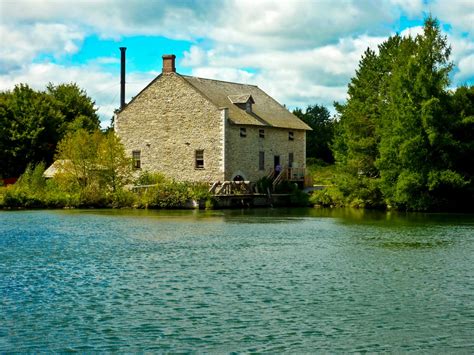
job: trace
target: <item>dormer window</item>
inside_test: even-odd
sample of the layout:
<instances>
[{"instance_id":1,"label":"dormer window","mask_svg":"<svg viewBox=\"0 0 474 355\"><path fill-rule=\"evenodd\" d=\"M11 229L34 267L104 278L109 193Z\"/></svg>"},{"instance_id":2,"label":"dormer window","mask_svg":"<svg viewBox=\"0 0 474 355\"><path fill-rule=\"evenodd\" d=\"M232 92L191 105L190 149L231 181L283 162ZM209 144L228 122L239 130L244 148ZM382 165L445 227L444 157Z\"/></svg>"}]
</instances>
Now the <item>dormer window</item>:
<instances>
[{"instance_id":1,"label":"dormer window","mask_svg":"<svg viewBox=\"0 0 474 355\"><path fill-rule=\"evenodd\" d=\"M240 108L244 110L248 113L252 113L252 106L255 102L253 98L250 94L242 94L240 95L232 95L228 96L228 99L235 105Z\"/></svg>"}]
</instances>

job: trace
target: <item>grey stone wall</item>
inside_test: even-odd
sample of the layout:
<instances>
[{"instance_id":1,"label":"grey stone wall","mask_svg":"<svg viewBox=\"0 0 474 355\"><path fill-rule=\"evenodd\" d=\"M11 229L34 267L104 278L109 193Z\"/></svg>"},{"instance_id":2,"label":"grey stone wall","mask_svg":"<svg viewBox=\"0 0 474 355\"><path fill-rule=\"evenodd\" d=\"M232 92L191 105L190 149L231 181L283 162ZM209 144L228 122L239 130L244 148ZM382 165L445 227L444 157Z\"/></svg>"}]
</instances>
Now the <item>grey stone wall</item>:
<instances>
[{"instance_id":1,"label":"grey stone wall","mask_svg":"<svg viewBox=\"0 0 474 355\"><path fill-rule=\"evenodd\" d=\"M242 175L246 180L255 181L267 175L270 170L274 168L274 156L280 156L280 164L284 167L288 167L289 157L289 153L293 153L294 157L294 167L305 168L306 154L305 150L306 144L305 139L306 135L305 131L284 129L269 127L243 126L228 124L228 128L226 132L226 170L225 179L230 180L236 175ZM265 152L265 166L264 170L259 170L259 151ZM240 137L240 128L246 127L246 137ZM264 129L265 137L260 139L259 135L259 129ZM294 141L290 141L288 137L289 130L293 132Z\"/></svg>"},{"instance_id":2,"label":"grey stone wall","mask_svg":"<svg viewBox=\"0 0 474 355\"><path fill-rule=\"evenodd\" d=\"M173 73L166 73L161 76L137 97L121 112L117 115L115 124L116 130L130 156L133 150L141 150L141 170L160 172L169 177L181 181L204 181L211 182L224 179L223 142L222 134L224 121L221 116L222 112L187 83L184 79ZM204 169L195 169L195 150L204 150Z\"/></svg>"}]
</instances>

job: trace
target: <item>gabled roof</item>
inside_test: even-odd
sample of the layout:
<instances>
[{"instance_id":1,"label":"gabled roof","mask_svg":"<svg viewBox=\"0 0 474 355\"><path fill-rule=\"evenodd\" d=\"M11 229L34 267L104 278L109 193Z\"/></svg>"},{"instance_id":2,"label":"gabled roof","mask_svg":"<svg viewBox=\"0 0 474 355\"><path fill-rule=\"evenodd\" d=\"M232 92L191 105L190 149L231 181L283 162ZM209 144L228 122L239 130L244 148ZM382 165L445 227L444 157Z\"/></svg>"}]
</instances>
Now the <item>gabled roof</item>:
<instances>
[{"instance_id":1,"label":"gabled roof","mask_svg":"<svg viewBox=\"0 0 474 355\"><path fill-rule=\"evenodd\" d=\"M246 104L249 100L252 104L255 103L255 102L250 94L243 94L241 95L229 95L228 97L230 101L234 104Z\"/></svg>"},{"instance_id":2,"label":"gabled roof","mask_svg":"<svg viewBox=\"0 0 474 355\"><path fill-rule=\"evenodd\" d=\"M307 130L311 130L311 128L259 88L253 85L235 83L189 76L179 75L184 79L212 102L216 107L228 108L229 112L229 120L235 124L265 126L294 129ZM250 99L253 99L252 112L248 112L235 104L245 103Z\"/></svg>"},{"instance_id":3,"label":"gabled roof","mask_svg":"<svg viewBox=\"0 0 474 355\"><path fill-rule=\"evenodd\" d=\"M71 160L56 160L44 171L43 176L46 178L53 178L56 174L61 173L62 173L66 170L66 166L71 164Z\"/></svg>"}]
</instances>

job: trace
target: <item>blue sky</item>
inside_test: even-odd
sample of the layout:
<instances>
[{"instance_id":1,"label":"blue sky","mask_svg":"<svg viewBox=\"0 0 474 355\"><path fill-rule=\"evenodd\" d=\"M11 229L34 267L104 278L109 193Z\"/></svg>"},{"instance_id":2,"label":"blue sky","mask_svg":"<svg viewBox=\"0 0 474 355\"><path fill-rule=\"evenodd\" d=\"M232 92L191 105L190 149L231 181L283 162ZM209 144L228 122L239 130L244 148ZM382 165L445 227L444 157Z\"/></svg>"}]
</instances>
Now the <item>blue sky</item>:
<instances>
[{"instance_id":1,"label":"blue sky","mask_svg":"<svg viewBox=\"0 0 474 355\"><path fill-rule=\"evenodd\" d=\"M177 55L177 71L182 74L256 84L288 107L305 107L311 104L322 104L331 109L333 101L345 101L348 82L354 74L361 55L367 47L374 48L392 34L417 35L424 19L429 13L438 18L452 48L451 60L457 65L451 76L452 88L464 84L474 85L474 0L433 1L419 0L346 0L342 1L316 0L205 0L201 1L179 0L95 0L70 1L60 0L0 0L0 90L12 89L17 83L27 83L36 89L43 89L47 83L76 82L96 101L104 127L108 125L114 110L119 104L119 46L127 46L127 94L128 100L138 92L161 71L161 55L170 53Z\"/></svg>"}]
</instances>

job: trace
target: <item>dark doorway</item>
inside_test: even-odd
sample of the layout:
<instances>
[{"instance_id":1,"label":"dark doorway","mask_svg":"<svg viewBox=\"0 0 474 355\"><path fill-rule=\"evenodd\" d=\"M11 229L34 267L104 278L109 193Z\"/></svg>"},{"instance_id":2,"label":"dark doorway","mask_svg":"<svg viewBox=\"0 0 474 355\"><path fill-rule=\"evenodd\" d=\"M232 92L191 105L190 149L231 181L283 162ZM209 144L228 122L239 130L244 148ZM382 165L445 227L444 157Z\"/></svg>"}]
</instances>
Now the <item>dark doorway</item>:
<instances>
[{"instance_id":1,"label":"dark doorway","mask_svg":"<svg viewBox=\"0 0 474 355\"><path fill-rule=\"evenodd\" d=\"M275 155L274 158L274 168L276 171L277 166L280 166L280 157L279 155Z\"/></svg>"},{"instance_id":2,"label":"dark doorway","mask_svg":"<svg viewBox=\"0 0 474 355\"><path fill-rule=\"evenodd\" d=\"M280 156L275 155L274 158L274 176L275 178L280 175L281 171L282 171L282 167L280 163Z\"/></svg>"}]
</instances>

